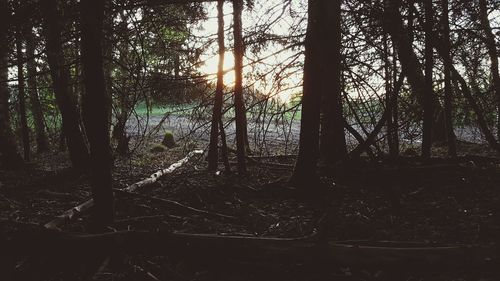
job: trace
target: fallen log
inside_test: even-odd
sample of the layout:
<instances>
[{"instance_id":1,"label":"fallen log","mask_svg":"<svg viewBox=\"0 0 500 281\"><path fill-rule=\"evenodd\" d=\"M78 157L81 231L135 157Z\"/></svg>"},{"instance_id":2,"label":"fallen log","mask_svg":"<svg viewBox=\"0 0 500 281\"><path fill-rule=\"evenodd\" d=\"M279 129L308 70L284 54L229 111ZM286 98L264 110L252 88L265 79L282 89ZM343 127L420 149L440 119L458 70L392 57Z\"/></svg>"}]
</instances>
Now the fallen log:
<instances>
[{"instance_id":1,"label":"fallen log","mask_svg":"<svg viewBox=\"0 0 500 281\"><path fill-rule=\"evenodd\" d=\"M130 231L88 235L65 233L28 225L28 230L7 224L0 224L0 246L2 250L0 256L20 257L29 255L54 256L87 256L118 253L172 256L210 263L242 263L295 266L321 262L334 266L356 266L382 268L402 267L412 269L420 269L435 268L439 270L458 268L457 267L473 269L478 266L494 269L500 259L500 253L497 245L483 246L473 245L431 246L422 243L388 242L324 241L315 236L295 238L276 238L225 236L206 234L193 234L160 232L144 232Z\"/></svg>"},{"instance_id":2,"label":"fallen log","mask_svg":"<svg viewBox=\"0 0 500 281\"><path fill-rule=\"evenodd\" d=\"M190 206L188 206L173 200L160 198L156 197L143 195L138 193L130 192L122 190L114 190L117 192L125 195L138 197L149 200L165 204L185 210L195 213L205 215L222 218L227 219L236 219L236 217L228 215L222 214L216 212L212 212L195 208Z\"/></svg>"},{"instance_id":3,"label":"fallen log","mask_svg":"<svg viewBox=\"0 0 500 281\"><path fill-rule=\"evenodd\" d=\"M168 168L157 171L147 178L141 181L135 183L122 190L128 192L133 192L143 187L151 185L157 181L161 177L167 174L171 173L189 161L189 159L195 155L204 153L202 150L194 150L185 157L175 163L171 164ZM45 224L44 227L48 229L58 229L64 224L81 216L82 213L86 213L94 205L93 199L90 199L66 211L51 221Z\"/></svg>"}]
</instances>

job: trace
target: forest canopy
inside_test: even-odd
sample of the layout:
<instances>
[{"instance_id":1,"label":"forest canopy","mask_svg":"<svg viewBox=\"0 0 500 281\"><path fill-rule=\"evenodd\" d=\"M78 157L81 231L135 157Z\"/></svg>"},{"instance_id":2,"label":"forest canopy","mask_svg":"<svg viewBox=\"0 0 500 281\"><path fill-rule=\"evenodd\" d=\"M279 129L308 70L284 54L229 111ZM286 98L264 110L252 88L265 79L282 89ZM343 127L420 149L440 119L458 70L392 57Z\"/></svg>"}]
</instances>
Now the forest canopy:
<instances>
[{"instance_id":1,"label":"forest canopy","mask_svg":"<svg viewBox=\"0 0 500 281\"><path fill-rule=\"evenodd\" d=\"M44 230L81 230L98 236L67 235L68 242L106 238L113 226L124 231L126 239L134 239L119 224L132 218L139 205L148 210L140 218L156 216L151 201L194 214L229 221L246 216L247 229L225 225L220 232L241 233L260 223L254 222L258 207L291 212L292 207L306 200L299 225L301 237L314 232L337 252L344 248L327 237L352 239L336 232L328 237L327 222L362 201L375 204L372 211L388 206L390 215L372 212L374 222L413 221L417 216L402 206L406 199L418 209L426 205L411 201L424 187L469 185L486 189L477 192L476 209L489 214L500 194L488 189L498 183L500 144L500 1L489 0L123 0L0 0L0 192L28 200L32 187L52 177L62 186L81 185L64 192L49 190L43 192L69 201L28 219L44 226ZM239 199L241 189L258 194L267 200L290 196L295 201L284 207L261 206L252 194L248 205ZM145 195L138 190L176 183L183 182L171 193ZM205 241L217 248L220 238L177 235L168 237L177 241ZM22 208L5 196L9 223ZM124 201L130 197L150 203L123 207ZM307 240L285 240L295 247L312 247ZM371 198L363 189L372 184L382 193ZM254 243L283 243L259 238L272 232L269 226ZM346 209L333 210L346 196L351 200ZM490 223L491 215L476 215L481 225ZM208 182L216 191L198 190ZM75 227L75 218L84 218L84 226ZM356 233L348 222L344 233ZM407 175L417 178L415 183L408 183ZM266 217L288 217L278 212ZM170 222L176 230L182 225ZM387 204L376 201L383 196ZM197 221L190 230L202 225Z\"/></svg>"}]
</instances>

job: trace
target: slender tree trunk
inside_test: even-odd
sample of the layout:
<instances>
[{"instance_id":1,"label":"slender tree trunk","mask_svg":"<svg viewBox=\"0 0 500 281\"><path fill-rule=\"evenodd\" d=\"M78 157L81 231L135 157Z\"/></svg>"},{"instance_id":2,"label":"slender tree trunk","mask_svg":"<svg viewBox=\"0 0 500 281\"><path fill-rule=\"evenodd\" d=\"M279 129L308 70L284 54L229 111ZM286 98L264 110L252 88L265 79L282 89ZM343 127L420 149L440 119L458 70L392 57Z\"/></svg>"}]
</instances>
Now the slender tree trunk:
<instances>
[{"instance_id":1,"label":"slender tree trunk","mask_svg":"<svg viewBox=\"0 0 500 281\"><path fill-rule=\"evenodd\" d=\"M38 92L37 77L36 63L35 56L35 43L33 31L31 27L25 32L26 36L26 52L27 56L28 90L30 100L31 110L33 116L36 142L37 146L37 152L40 153L46 152L48 149L48 142L45 125L43 112Z\"/></svg>"},{"instance_id":2,"label":"slender tree trunk","mask_svg":"<svg viewBox=\"0 0 500 281\"><path fill-rule=\"evenodd\" d=\"M305 43L305 54L303 84L302 109L301 124L299 144L299 151L293 174L291 180L291 184L301 187L314 187L306 184L313 182L317 177L317 162L319 155L319 140L322 79L321 66L323 58L321 56L321 36L321 27L318 19L321 15L323 8L324 0L308 0L308 22Z\"/></svg>"},{"instance_id":3,"label":"slender tree trunk","mask_svg":"<svg viewBox=\"0 0 500 281\"><path fill-rule=\"evenodd\" d=\"M434 64L432 40L433 26L433 15L432 0L424 0L425 20L425 89L423 99L423 125L422 148L422 158L431 158L432 137L433 117L434 116L432 99L433 91L433 70Z\"/></svg>"},{"instance_id":4,"label":"slender tree trunk","mask_svg":"<svg viewBox=\"0 0 500 281\"><path fill-rule=\"evenodd\" d=\"M471 91L466 81L459 73L452 64L450 68L451 74L453 80L460 85L461 91L468 103L472 110L476 115L478 125L483 135L488 143L492 149L496 150L500 156L500 145L492 132L489 128L485 117L483 113L484 111L483 109L473 96ZM437 52L442 59L451 61L450 53L445 47L446 43L444 38L439 38L438 36L434 36L435 43L434 44Z\"/></svg>"},{"instance_id":5,"label":"slender tree trunk","mask_svg":"<svg viewBox=\"0 0 500 281\"><path fill-rule=\"evenodd\" d=\"M499 61L499 53L494 35L488 17L487 0L479 0L480 22L483 30L485 34L485 41L488 52L490 59L490 69L493 82L493 90L496 98L497 106L497 139L500 139L500 84Z\"/></svg>"},{"instance_id":6,"label":"slender tree trunk","mask_svg":"<svg viewBox=\"0 0 500 281\"><path fill-rule=\"evenodd\" d=\"M82 99L84 122L90 146L90 157L91 185L94 203L94 207L92 217L92 226L95 231L102 231L108 225L112 223L114 218L114 210L112 184L112 161L110 145L109 128L108 118L111 104L109 95L106 92L106 83L104 75L103 52L102 44L103 34L104 1L88 0L82 0L80 6L82 37L81 44L84 82L85 88L85 92Z\"/></svg>"},{"instance_id":7,"label":"slender tree trunk","mask_svg":"<svg viewBox=\"0 0 500 281\"><path fill-rule=\"evenodd\" d=\"M223 161L226 173L231 173L231 169L228 156L228 150L226 138L226 135L222 118L219 121L219 125L221 140L221 154Z\"/></svg>"},{"instance_id":8,"label":"slender tree trunk","mask_svg":"<svg viewBox=\"0 0 500 281\"><path fill-rule=\"evenodd\" d=\"M112 138L117 144L116 148L116 152L120 155L125 155L129 153L129 144L130 138L127 134L126 129L126 123L130 113L130 109L131 105L128 96L124 93L117 93L115 101L116 101L117 116L116 117L116 124L114 124L112 132ZM119 32L121 32L125 42L125 46L120 47L120 58L121 64L126 65L129 54L128 48L129 36L127 23L128 23L127 17L124 13L120 13L121 22L118 28ZM111 98L113 96L110 94Z\"/></svg>"},{"instance_id":9,"label":"slender tree trunk","mask_svg":"<svg viewBox=\"0 0 500 281\"><path fill-rule=\"evenodd\" d=\"M24 60L25 60L23 52L23 42L22 33L20 29L16 30L16 46L18 85L18 91L19 111L21 130L23 147L24 157L24 161L29 161L31 152L28 122L27 123L26 102L25 84L24 73Z\"/></svg>"},{"instance_id":10,"label":"slender tree trunk","mask_svg":"<svg viewBox=\"0 0 500 281\"><path fill-rule=\"evenodd\" d=\"M10 124L9 103L8 72L9 41L8 32L11 16L9 6L7 0L0 0L0 160L3 164L3 167L7 169L17 169L22 168L24 162L18 152L13 132Z\"/></svg>"},{"instance_id":11,"label":"slender tree trunk","mask_svg":"<svg viewBox=\"0 0 500 281\"><path fill-rule=\"evenodd\" d=\"M341 0L331 0L324 4L325 14L320 21L323 36L322 43L324 62L321 64L323 77L322 82L322 106L321 133L320 149L322 157L326 164L331 165L347 158L347 149L343 121L342 91L341 36Z\"/></svg>"},{"instance_id":12,"label":"slender tree trunk","mask_svg":"<svg viewBox=\"0 0 500 281\"><path fill-rule=\"evenodd\" d=\"M129 154L129 143L130 139L127 135L126 130L126 125L128 114L127 115L128 110L127 110L125 105L123 105L123 98L118 97L118 101L119 105L119 110L117 118L116 123L113 128L112 135L113 139L117 142L116 151L118 154L123 156Z\"/></svg>"},{"instance_id":13,"label":"slender tree trunk","mask_svg":"<svg viewBox=\"0 0 500 281\"><path fill-rule=\"evenodd\" d=\"M72 165L75 169L83 170L88 168L89 156L88 150L84 138L84 136L80 128L80 115L74 97L72 96L69 83L70 79L69 67L64 58L64 53L62 47L62 40L61 36L62 28L62 17L58 9L58 5L49 0L41 0L41 8L44 18L47 46L47 58L50 69L53 86L57 104L62 116L62 129L68 148L70 158Z\"/></svg>"},{"instance_id":14,"label":"slender tree trunk","mask_svg":"<svg viewBox=\"0 0 500 281\"><path fill-rule=\"evenodd\" d=\"M387 34L384 34L383 39L383 46L384 50L383 55L384 64L385 86L385 104L388 118L387 119L387 142L389 150L389 155L391 158L395 157L394 152L394 136L393 138L395 127L394 129L393 108L393 99L394 92L392 82L392 77L391 66L389 58L389 47Z\"/></svg>"},{"instance_id":15,"label":"slender tree trunk","mask_svg":"<svg viewBox=\"0 0 500 281\"><path fill-rule=\"evenodd\" d=\"M113 95L113 79L112 75L114 67L114 63L112 59L113 55L113 36L114 32L113 27L113 12L112 1L104 1L105 3L104 11L103 28L103 34L104 34L102 43L103 49L103 62L106 92L109 96L111 102ZM112 112L110 109L108 112L108 123L110 127L112 123ZM125 149L128 153L128 144L126 149Z\"/></svg>"},{"instance_id":16,"label":"slender tree trunk","mask_svg":"<svg viewBox=\"0 0 500 281\"><path fill-rule=\"evenodd\" d=\"M242 74L243 70L244 45L242 33L242 20L243 0L233 0L233 14L234 24L233 28L234 44L235 70L235 84L234 93L235 107L236 129L236 136L237 158L238 163L237 166L239 173L246 173L246 152L248 139L247 131L246 112L243 95L243 86L242 82L243 76Z\"/></svg>"},{"instance_id":17,"label":"slender tree trunk","mask_svg":"<svg viewBox=\"0 0 500 281\"><path fill-rule=\"evenodd\" d=\"M451 55L444 57L444 80L445 85L444 92L445 90L444 99L445 125L448 148L448 155L451 157L455 157L457 153L456 148L456 141L453 129L453 102L452 104L453 97L453 93L451 77L452 60ZM448 0L441 0L442 10L442 19L444 46L445 52L449 54L451 51L449 23L449 15Z\"/></svg>"},{"instance_id":18,"label":"slender tree trunk","mask_svg":"<svg viewBox=\"0 0 500 281\"><path fill-rule=\"evenodd\" d=\"M411 43L411 38L403 24L403 22L400 11L401 1L397 0L385 0L385 6L384 23L385 29L390 35L393 43L397 51L400 62L402 67L402 71L407 78L407 80L410 85L412 92L415 96L418 103L423 106L423 99L426 90L425 83L425 78L422 72L423 68L418 59ZM443 112L436 95L432 94L432 101L434 110L439 113L434 123L433 130L434 141L440 140L443 137L439 133L444 131L445 126L444 122L444 118L442 118Z\"/></svg>"},{"instance_id":19,"label":"slender tree trunk","mask_svg":"<svg viewBox=\"0 0 500 281\"><path fill-rule=\"evenodd\" d=\"M400 74L400 79L398 79L397 70L398 72L397 63L397 53L394 45L393 44L392 51L393 60L392 65L392 95L390 103L391 110L390 111L392 114L387 117L392 119L392 130L390 130L390 136L388 136L392 139L391 144L393 145L389 147L389 152L390 156L394 158L398 157L400 152L399 137L399 113L398 100L400 88L400 85L402 85L404 79L404 75Z\"/></svg>"},{"instance_id":20,"label":"slender tree trunk","mask_svg":"<svg viewBox=\"0 0 500 281\"><path fill-rule=\"evenodd\" d=\"M452 71L452 76L455 81L460 85L462 93L468 102L473 111L475 112L478 125L483 135L492 149L496 150L498 156L500 154L500 146L494 135L488 127L487 122L483 114L483 110L476 101L472 95L471 91L466 82L464 78L463 78L453 66Z\"/></svg>"},{"instance_id":21,"label":"slender tree trunk","mask_svg":"<svg viewBox=\"0 0 500 281\"><path fill-rule=\"evenodd\" d=\"M218 18L218 42L219 56L217 76L217 81L211 125L211 131L209 148L208 155L208 171L214 171L217 169L218 159L218 147L219 133L223 128L218 129L222 116L223 90L224 85L223 78L223 69L225 48L224 39L224 27L223 0L219 0L217 4Z\"/></svg>"}]
</instances>

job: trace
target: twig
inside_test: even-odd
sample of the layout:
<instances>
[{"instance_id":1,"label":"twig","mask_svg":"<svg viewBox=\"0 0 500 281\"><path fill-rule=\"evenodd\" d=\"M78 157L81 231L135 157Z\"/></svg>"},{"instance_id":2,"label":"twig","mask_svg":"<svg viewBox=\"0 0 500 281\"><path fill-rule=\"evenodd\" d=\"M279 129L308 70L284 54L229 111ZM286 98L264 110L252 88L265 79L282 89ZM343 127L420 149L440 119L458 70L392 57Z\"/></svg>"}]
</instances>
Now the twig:
<instances>
[{"instance_id":1,"label":"twig","mask_svg":"<svg viewBox=\"0 0 500 281\"><path fill-rule=\"evenodd\" d=\"M126 190L115 189L115 192L123 194L142 198L161 203L163 203L191 211L192 212L207 215L225 218L226 219L236 219L236 217L218 213L194 208L195 207L188 206L173 200L165 199L156 197L148 196L137 193L125 191Z\"/></svg>"}]
</instances>

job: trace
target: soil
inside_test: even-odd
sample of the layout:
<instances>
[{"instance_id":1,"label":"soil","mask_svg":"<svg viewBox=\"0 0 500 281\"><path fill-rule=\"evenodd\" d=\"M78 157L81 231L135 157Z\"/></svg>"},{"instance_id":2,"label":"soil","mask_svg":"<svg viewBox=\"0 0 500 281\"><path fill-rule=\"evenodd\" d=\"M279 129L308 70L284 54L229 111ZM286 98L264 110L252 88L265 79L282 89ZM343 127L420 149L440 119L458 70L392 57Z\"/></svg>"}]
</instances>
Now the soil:
<instances>
[{"instance_id":1,"label":"soil","mask_svg":"<svg viewBox=\"0 0 500 281\"><path fill-rule=\"evenodd\" d=\"M417 158L408 156L394 161L379 159L370 161L364 159L338 170L335 175L323 169L320 182L304 188L304 192L289 188L287 181L293 169L294 156L270 157L257 157L250 162L248 174L207 173L205 155L193 159L173 173L165 176L156 183L139 191L142 196L116 194L116 222L109 231L128 230L155 230L160 228L175 232L261 237L304 237L320 231L331 240L394 241L420 242L431 245L489 245L500 242L500 189L500 160L483 156L462 156L457 159L436 158L424 163ZM53 152L35 157L29 169L18 172L0 171L0 220L44 224L64 211L90 198L88 177L71 171L65 152ZM107 266L95 276L94 280L154 280L161 277L167 280L312 280L309 270L298 271L287 269L272 273L251 269L236 272L190 265L187 261L158 257L134 256L120 259L120 266ZM130 158L115 158L114 187L119 189L141 180L184 157L193 148L188 145L181 145L163 152L151 153L148 149L153 143L147 143ZM486 272L465 273L459 269L444 273L399 273L396 279L390 270L353 268L331 268L331 280L459 280L497 280L496 275ZM193 212L151 199L152 197L173 200L194 208L235 217L237 220ZM85 232L87 216L84 216L62 227L64 232ZM462 143L462 150L487 151L482 146ZM322 198L307 197L307 190L323 190ZM61 280L61 276L56 274L51 280Z\"/></svg>"}]
</instances>

